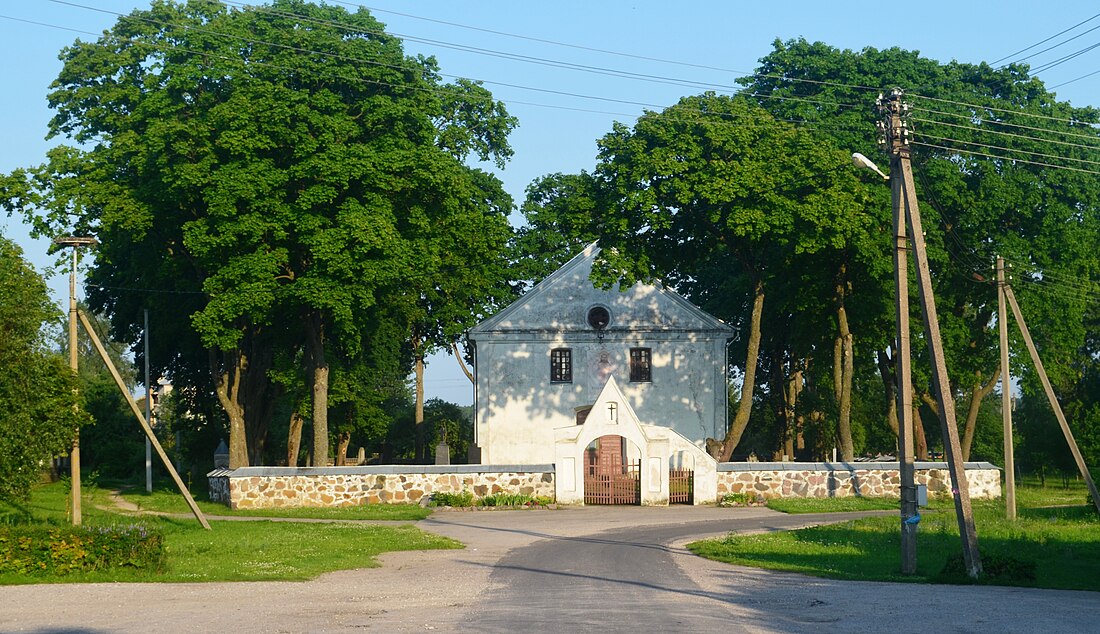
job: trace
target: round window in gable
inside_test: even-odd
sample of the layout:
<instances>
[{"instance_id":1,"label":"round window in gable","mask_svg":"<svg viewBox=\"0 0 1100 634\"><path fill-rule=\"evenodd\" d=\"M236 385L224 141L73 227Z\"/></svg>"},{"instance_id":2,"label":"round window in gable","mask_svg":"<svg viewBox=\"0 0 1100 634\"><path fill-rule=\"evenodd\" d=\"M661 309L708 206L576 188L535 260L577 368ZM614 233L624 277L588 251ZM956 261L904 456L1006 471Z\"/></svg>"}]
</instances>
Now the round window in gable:
<instances>
[{"instance_id":1,"label":"round window in gable","mask_svg":"<svg viewBox=\"0 0 1100 634\"><path fill-rule=\"evenodd\" d=\"M608 309L603 306L594 306L588 310L587 317L587 324L597 331L602 331L609 325L611 317Z\"/></svg>"}]
</instances>

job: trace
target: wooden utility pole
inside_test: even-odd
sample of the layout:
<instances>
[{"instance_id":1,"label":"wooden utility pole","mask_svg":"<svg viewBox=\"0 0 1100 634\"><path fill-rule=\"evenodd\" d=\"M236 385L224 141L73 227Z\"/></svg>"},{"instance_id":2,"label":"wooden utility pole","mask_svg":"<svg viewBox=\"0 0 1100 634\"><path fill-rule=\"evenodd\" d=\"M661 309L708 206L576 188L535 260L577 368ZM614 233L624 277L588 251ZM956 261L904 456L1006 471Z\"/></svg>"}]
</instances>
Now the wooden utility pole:
<instances>
[{"instance_id":1,"label":"wooden utility pole","mask_svg":"<svg viewBox=\"0 0 1100 634\"><path fill-rule=\"evenodd\" d=\"M1044 390L1081 474L1085 480L1094 505L1100 513L1100 495L1087 467L1051 385L1023 317L1011 286L1006 284L1004 290L1006 298L1011 306L1016 321L1043 386Z\"/></svg>"},{"instance_id":2,"label":"wooden utility pole","mask_svg":"<svg viewBox=\"0 0 1100 634\"><path fill-rule=\"evenodd\" d=\"M895 353L897 389L896 393L898 426L898 455L901 492L901 547L902 573L908 575L917 574L917 522L919 513L915 480L913 398L911 375L911 360L909 312L909 292L905 200L902 179L895 176L891 181L893 230L895 235L894 268L896 305L895 309L897 337ZM891 174L901 175L901 154L909 152L907 148L902 147L900 138L895 138L891 147ZM891 126L895 116L890 114Z\"/></svg>"},{"instance_id":3,"label":"wooden utility pole","mask_svg":"<svg viewBox=\"0 0 1100 634\"><path fill-rule=\"evenodd\" d=\"M998 326L999 330L1001 377L1004 461L1006 517L1011 520L1016 519L1017 512L1015 494L1014 448L1012 425L1012 386L1010 373L1007 316L1006 312L1004 262L1003 257L998 257L996 263L996 274L998 298Z\"/></svg>"},{"instance_id":4,"label":"wooden utility pole","mask_svg":"<svg viewBox=\"0 0 1100 634\"><path fill-rule=\"evenodd\" d=\"M96 350L104 362L141 426L147 438L155 449L162 462L187 502L192 512L205 529L210 530L210 526L163 449L126 385L86 316L81 311L78 316Z\"/></svg>"},{"instance_id":5,"label":"wooden utility pole","mask_svg":"<svg viewBox=\"0 0 1100 634\"><path fill-rule=\"evenodd\" d=\"M880 98L878 104L885 117L881 125L891 160L892 180L902 180L891 188L894 195L900 195L903 200L894 202L894 209L904 209L911 238L925 333L931 358L932 374L938 405L938 412L944 439L945 456L952 484L952 490L963 549L964 564L969 576L973 578L980 576L982 568L965 471L962 460L952 396L943 351L923 232L911 169L908 131L904 117L908 111L902 100L902 90L894 89L888 98ZM908 380L899 377L899 394L902 381ZM908 293L907 283L904 295Z\"/></svg>"},{"instance_id":6,"label":"wooden utility pole","mask_svg":"<svg viewBox=\"0 0 1100 634\"><path fill-rule=\"evenodd\" d=\"M89 246L97 244L96 240L90 237L70 236L57 237L53 242L58 245L72 247L72 264L69 283L69 359L70 368L75 376L78 370L76 272L78 257L78 250L80 246ZM71 521L74 526L79 526L82 522L80 453L80 442L79 429L75 429L73 437L70 454L71 514Z\"/></svg>"}]
</instances>

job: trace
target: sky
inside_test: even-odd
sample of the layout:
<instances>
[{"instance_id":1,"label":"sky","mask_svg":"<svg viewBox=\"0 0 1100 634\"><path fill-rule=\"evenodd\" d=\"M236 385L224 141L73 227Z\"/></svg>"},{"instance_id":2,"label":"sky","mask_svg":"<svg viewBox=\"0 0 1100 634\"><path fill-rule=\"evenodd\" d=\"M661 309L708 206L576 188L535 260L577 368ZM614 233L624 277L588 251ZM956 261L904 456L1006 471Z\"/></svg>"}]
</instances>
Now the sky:
<instances>
[{"instance_id":1,"label":"sky","mask_svg":"<svg viewBox=\"0 0 1100 634\"><path fill-rule=\"evenodd\" d=\"M528 184L541 175L593 169L597 142L617 121L630 125L645 110L661 110L681 97L706 91L734 92L737 78L750 74L777 39L804 38L844 49L901 47L940 61L1003 63L1022 60L1036 67L1085 51L1037 74L1063 100L1078 106L1100 106L1100 8L1094 1L927 1L896 6L869 2L788 0L784 2L563 0L548 2L425 0L370 0L362 4L329 0L329 4L368 8L389 32L405 40L406 53L436 56L445 80L461 77L481 80L520 122L510 138L515 154L504 170L495 170L518 205ZM43 163L46 151L64 139L45 140L51 112L46 101L49 86L62 67L57 54L76 39L91 41L123 15L149 5L135 0L22 0L0 3L0 54L4 60L0 98L0 172ZM469 406L473 389L451 357L440 355L429 359L426 376L426 395ZM0 216L0 233L20 243L32 264L45 273L53 262L46 242L31 239L20 219ZM67 277L64 270L50 278L50 287L60 306L67 296ZM876 148L851 148L874 158Z\"/></svg>"}]
</instances>

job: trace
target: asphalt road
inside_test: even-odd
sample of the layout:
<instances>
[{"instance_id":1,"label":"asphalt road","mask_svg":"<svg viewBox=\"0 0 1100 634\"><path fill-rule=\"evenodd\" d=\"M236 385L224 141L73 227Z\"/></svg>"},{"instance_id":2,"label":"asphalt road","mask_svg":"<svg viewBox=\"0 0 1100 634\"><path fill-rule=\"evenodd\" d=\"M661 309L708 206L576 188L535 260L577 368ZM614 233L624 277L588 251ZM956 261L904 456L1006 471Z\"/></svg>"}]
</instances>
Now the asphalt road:
<instances>
[{"instance_id":1,"label":"asphalt road","mask_svg":"<svg viewBox=\"0 0 1100 634\"><path fill-rule=\"evenodd\" d=\"M302 583L127 584L51 585L0 587L0 632L63 632L87 634L106 632L427 632L655 632L664 631L793 633L852 632L1099 632L1100 593L973 587L831 581L730 566L696 558L681 547L692 538L731 531L781 530L821 519L810 516L787 516L762 509L588 507L555 511L443 512L419 523L422 528L466 542L466 550L393 553L383 556L379 568L336 572Z\"/></svg>"}]
</instances>

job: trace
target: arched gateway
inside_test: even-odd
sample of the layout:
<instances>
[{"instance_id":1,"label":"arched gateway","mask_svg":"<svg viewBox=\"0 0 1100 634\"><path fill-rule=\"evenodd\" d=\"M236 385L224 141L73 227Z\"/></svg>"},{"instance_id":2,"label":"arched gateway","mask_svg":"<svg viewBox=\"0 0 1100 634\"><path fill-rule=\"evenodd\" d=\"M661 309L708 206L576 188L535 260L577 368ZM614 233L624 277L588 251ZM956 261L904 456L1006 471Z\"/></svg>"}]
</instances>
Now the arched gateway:
<instances>
[{"instance_id":1,"label":"arched gateway","mask_svg":"<svg viewBox=\"0 0 1100 634\"><path fill-rule=\"evenodd\" d=\"M556 496L559 503L591 504L600 502L590 489L606 481L609 487L633 486L637 496L629 501L611 494L612 500L604 503L636 503L644 505L667 505L670 501L670 467L688 463L693 464L696 487L693 498L695 503L711 502L716 496L716 462L700 448L668 427L641 424L612 376L608 381L582 423L555 429ZM627 478L636 474L636 486ZM600 472L601 458L607 473ZM602 480L594 476L611 476Z\"/></svg>"}]
</instances>

